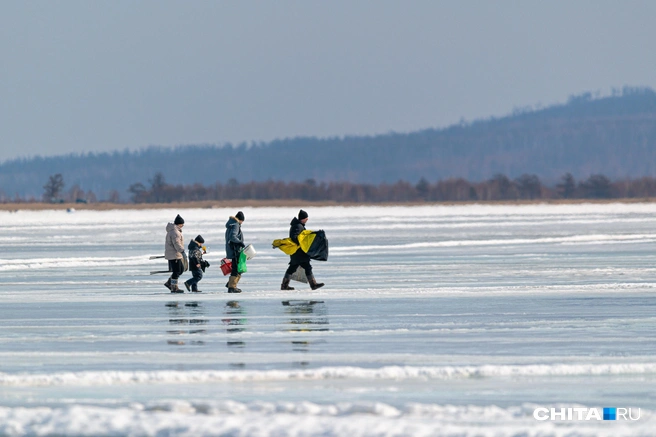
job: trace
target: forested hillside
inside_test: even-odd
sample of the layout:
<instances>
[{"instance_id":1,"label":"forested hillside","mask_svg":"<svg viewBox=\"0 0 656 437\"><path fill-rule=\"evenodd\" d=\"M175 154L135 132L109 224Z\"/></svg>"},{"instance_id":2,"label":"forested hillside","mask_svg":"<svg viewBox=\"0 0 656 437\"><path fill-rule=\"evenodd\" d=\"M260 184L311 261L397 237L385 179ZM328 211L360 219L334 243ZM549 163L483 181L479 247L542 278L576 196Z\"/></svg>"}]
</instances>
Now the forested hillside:
<instances>
[{"instance_id":1,"label":"forested hillside","mask_svg":"<svg viewBox=\"0 0 656 437\"><path fill-rule=\"evenodd\" d=\"M223 145L195 145L172 148L151 147L137 152L121 151L110 153L41 157L8 161L0 164L0 194L4 199L33 197L41 199L49 175L61 174L68 188L76 186L83 192L93 192L100 201L112 194L126 200L130 197L129 188L136 183L146 183L160 172L169 184L210 184L274 180L288 182L312 179L318 182L389 183L404 180L414 184L422 178L430 182L454 178L482 181L503 173L512 179L524 174L536 175L546 184L555 183L567 172L579 180L600 173L614 180L656 175L656 91L632 88L608 97L596 98L589 94L573 97L566 103L537 110L518 111L506 117L475 121L440 129L431 129L410 133L392 133L374 136L329 138L291 138L259 144Z\"/></svg>"}]
</instances>

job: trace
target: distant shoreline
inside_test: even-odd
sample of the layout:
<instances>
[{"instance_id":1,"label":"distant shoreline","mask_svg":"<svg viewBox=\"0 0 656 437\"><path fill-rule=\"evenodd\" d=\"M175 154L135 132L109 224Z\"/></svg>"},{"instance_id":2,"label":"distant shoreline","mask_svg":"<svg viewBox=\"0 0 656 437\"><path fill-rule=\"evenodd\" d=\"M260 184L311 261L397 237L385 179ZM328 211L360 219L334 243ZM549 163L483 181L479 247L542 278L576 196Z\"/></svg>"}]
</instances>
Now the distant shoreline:
<instances>
[{"instance_id":1,"label":"distant shoreline","mask_svg":"<svg viewBox=\"0 0 656 437\"><path fill-rule=\"evenodd\" d=\"M102 202L85 204L81 203L0 203L0 211L38 210L95 210L99 211L110 210L136 210L159 209L192 209L196 208L205 209L259 207L311 207L332 206L349 207L370 206L387 207L410 206L452 206L481 204L482 205L527 205L550 204L556 205L567 204L601 204L624 203L628 204L641 203L656 203L656 198L619 198L617 199L547 199L525 200L512 200L445 202L382 202L378 203L288 200L257 200L203 201L163 203L122 204Z\"/></svg>"}]
</instances>

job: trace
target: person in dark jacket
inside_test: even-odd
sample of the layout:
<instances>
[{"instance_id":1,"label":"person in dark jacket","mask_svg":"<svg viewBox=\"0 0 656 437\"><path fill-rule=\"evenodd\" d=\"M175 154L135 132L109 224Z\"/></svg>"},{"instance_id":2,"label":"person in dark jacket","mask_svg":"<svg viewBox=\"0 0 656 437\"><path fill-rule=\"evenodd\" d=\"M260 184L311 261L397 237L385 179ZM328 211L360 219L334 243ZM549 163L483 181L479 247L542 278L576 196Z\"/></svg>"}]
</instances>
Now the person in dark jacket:
<instances>
[{"instance_id":1,"label":"person in dark jacket","mask_svg":"<svg viewBox=\"0 0 656 437\"><path fill-rule=\"evenodd\" d=\"M324 283L317 283L312 273L312 267L310 263L310 257L300 247L295 253L290 256L289 266L286 271L281 286L281 290L294 290L294 288L289 285L292 275L297 269L299 266L303 268L306 274L307 278L312 290L315 290L324 286ZM298 237L300 233L306 229L305 224L308 220L308 213L301 209L298 214L298 217L294 217L291 222L290 225L289 237L294 243L299 244Z\"/></svg>"},{"instance_id":2,"label":"person in dark jacket","mask_svg":"<svg viewBox=\"0 0 656 437\"><path fill-rule=\"evenodd\" d=\"M241 275L238 270L238 263L240 254L245 246L244 241L243 234L241 230L241 225L245 218L243 212L239 211L235 216L231 216L226 224L225 240L226 248L226 258L231 259L232 263L232 271L227 285L228 289L228 293L240 293L242 290L236 287L241 277Z\"/></svg>"},{"instance_id":3,"label":"person in dark jacket","mask_svg":"<svg viewBox=\"0 0 656 437\"><path fill-rule=\"evenodd\" d=\"M188 244L189 264L189 269L193 277L184 282L186 289L193 292L201 292L197 287L198 282L202 279L204 270L211 264L203 259L204 250L203 245L205 241L201 235L199 235Z\"/></svg>"}]
</instances>

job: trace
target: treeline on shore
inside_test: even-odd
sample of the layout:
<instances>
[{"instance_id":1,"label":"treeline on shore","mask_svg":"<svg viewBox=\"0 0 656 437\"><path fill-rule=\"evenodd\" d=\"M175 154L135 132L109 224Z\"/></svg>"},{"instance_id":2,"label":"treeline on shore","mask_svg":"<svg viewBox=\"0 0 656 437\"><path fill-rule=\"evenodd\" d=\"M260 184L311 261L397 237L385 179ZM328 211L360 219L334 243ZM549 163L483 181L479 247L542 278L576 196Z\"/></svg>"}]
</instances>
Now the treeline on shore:
<instances>
[{"instance_id":1,"label":"treeline on shore","mask_svg":"<svg viewBox=\"0 0 656 437\"><path fill-rule=\"evenodd\" d=\"M158 173L146 184L140 182L132 184L127 191L130 195L130 202L137 204L209 201L248 200L284 200L323 201L340 203L437 202L560 199L608 199L656 197L656 178L648 177L612 181L604 175L596 174L578 182L570 173L563 175L559 182L551 186L544 185L536 175L524 174L514 180L500 174L482 182L471 182L461 178L452 178L432 182L422 179L415 185L402 180L395 183L363 184L347 182L320 182L310 179L300 182L269 181L240 183L235 179L207 186L198 183L189 185L167 183L162 173ZM98 201L93 192L82 190L77 184L67 191L63 190L65 185L61 173L50 177L44 188L43 202L54 203L72 202L93 203ZM118 192L112 192L108 198L99 201L111 203L123 203ZM3 202L39 202L34 199L15 199L2 199Z\"/></svg>"},{"instance_id":2,"label":"treeline on shore","mask_svg":"<svg viewBox=\"0 0 656 437\"><path fill-rule=\"evenodd\" d=\"M525 174L515 179L499 174L488 180L480 182L470 182L461 178L452 178L431 183L424 178L415 184L404 181L388 184L361 184L346 182L317 182L311 179L301 182L281 182L273 181L240 183L233 179L225 184L217 183L211 186L195 185L170 185L165 183L161 175L155 177L148 188L142 184L135 184L130 187L131 198L134 203L158 203L211 200L217 201L242 199L265 200L282 200L297 199L309 201L356 202L371 203L433 201L484 201L507 200L558 199L599 199L656 197L656 178L646 177L634 180L613 181L602 175L593 175L579 182L570 174L564 175L559 183L551 187L542 184L538 176Z\"/></svg>"}]
</instances>

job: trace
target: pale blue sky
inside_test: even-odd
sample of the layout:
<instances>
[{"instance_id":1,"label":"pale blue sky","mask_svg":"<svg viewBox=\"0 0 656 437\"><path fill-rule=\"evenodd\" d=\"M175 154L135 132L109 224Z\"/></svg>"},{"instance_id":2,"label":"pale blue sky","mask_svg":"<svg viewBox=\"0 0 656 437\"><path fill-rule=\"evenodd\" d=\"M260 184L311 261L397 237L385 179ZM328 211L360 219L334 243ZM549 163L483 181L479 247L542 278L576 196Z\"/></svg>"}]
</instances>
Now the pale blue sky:
<instances>
[{"instance_id":1,"label":"pale blue sky","mask_svg":"<svg viewBox=\"0 0 656 437\"><path fill-rule=\"evenodd\" d=\"M609 94L612 88L627 85L656 87L656 1L553 0L493 1L357 1L173 1L169 0L55 1L0 0L0 161L16 157L76 152L136 149L152 145L167 145L262 141L304 135L317 137L404 132L449 125L458 121L506 115L517 107L563 103L569 95L590 91Z\"/></svg>"}]
</instances>

